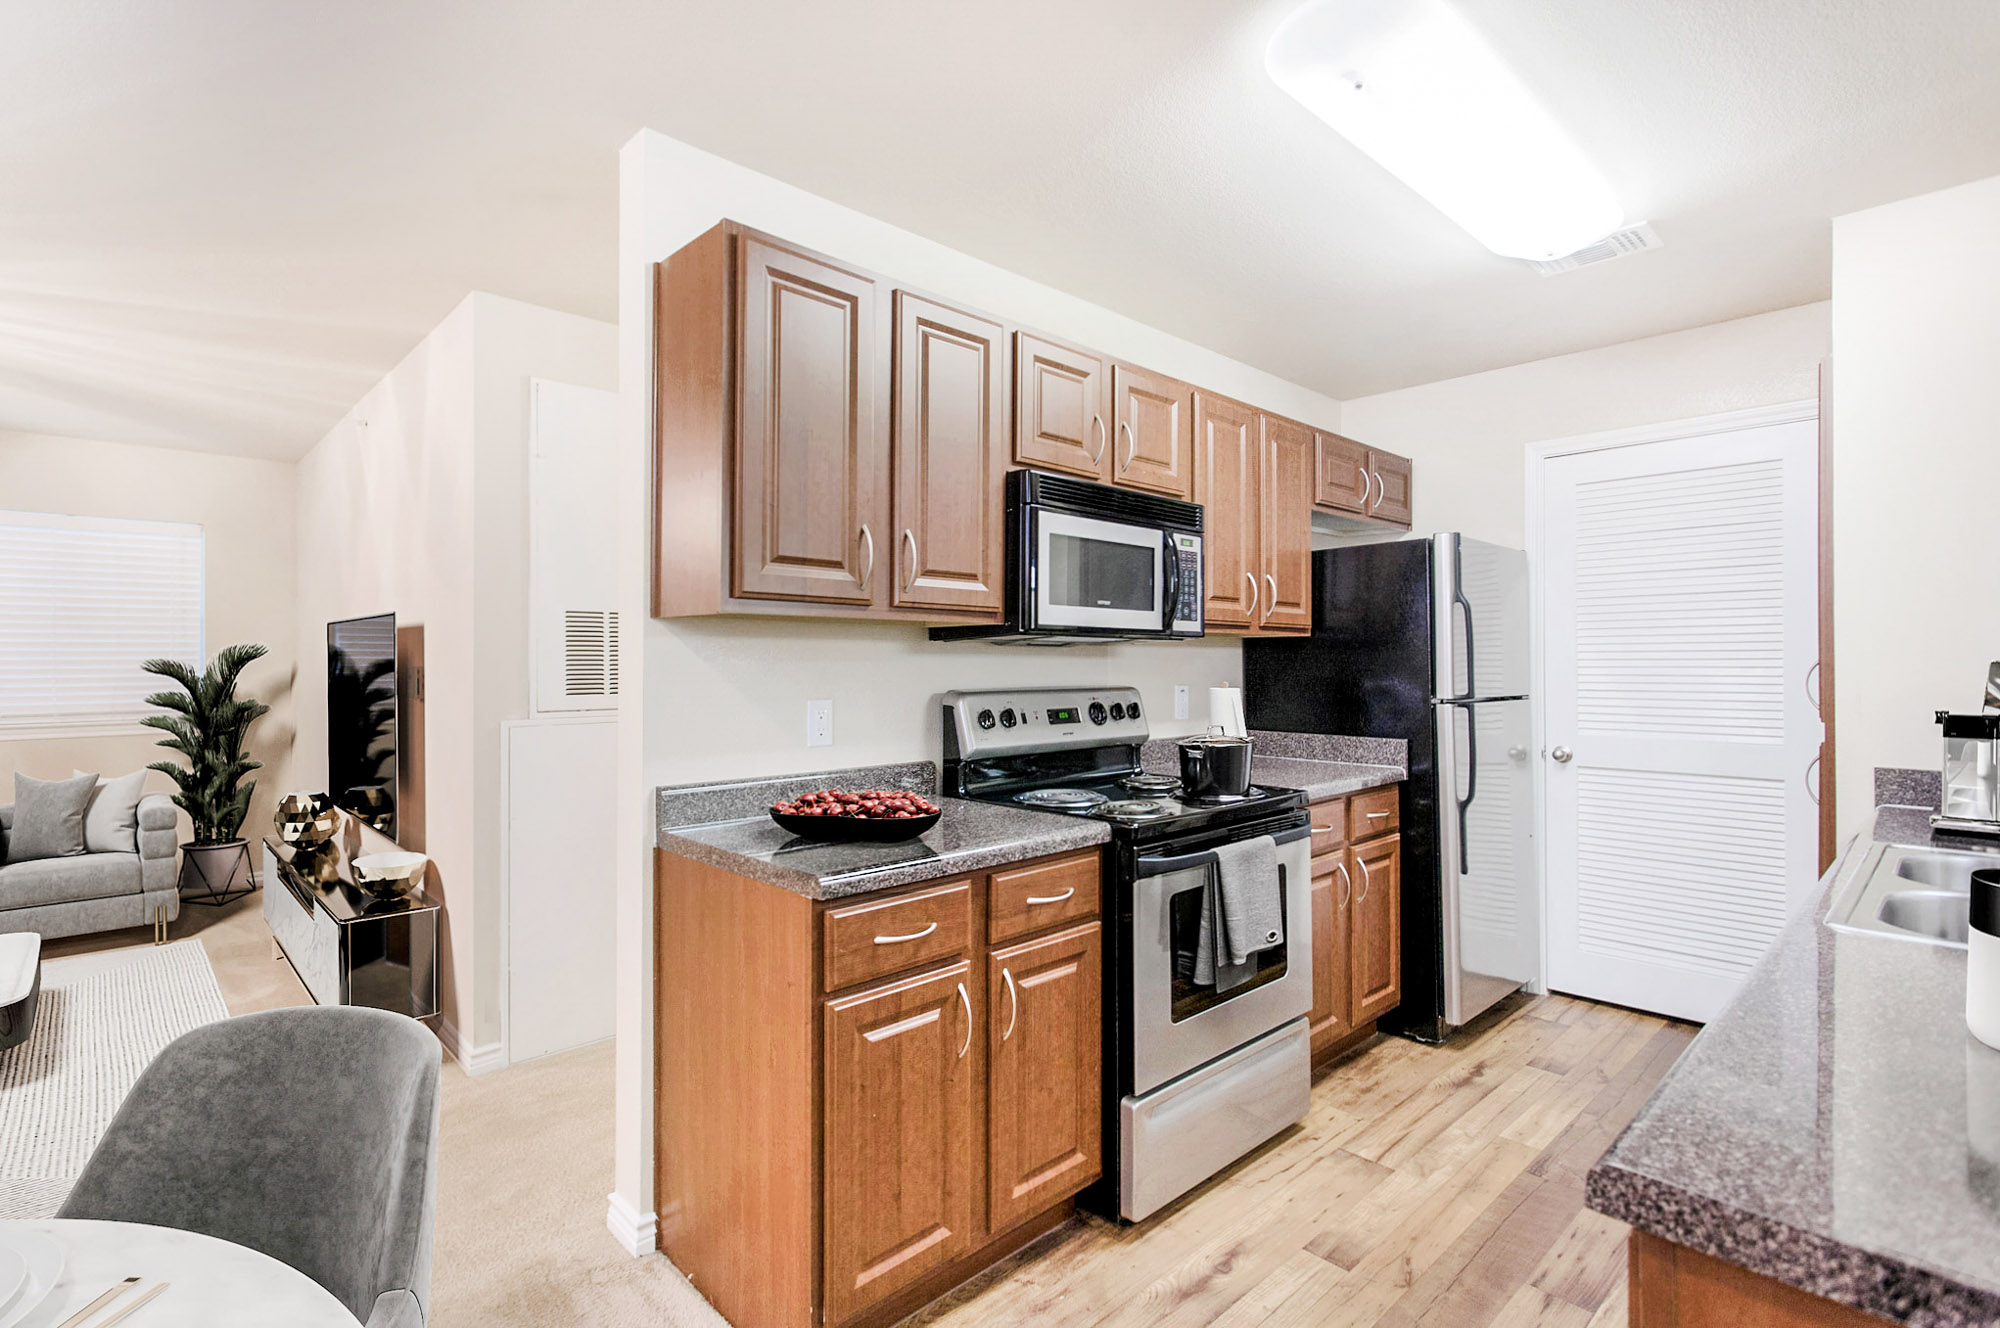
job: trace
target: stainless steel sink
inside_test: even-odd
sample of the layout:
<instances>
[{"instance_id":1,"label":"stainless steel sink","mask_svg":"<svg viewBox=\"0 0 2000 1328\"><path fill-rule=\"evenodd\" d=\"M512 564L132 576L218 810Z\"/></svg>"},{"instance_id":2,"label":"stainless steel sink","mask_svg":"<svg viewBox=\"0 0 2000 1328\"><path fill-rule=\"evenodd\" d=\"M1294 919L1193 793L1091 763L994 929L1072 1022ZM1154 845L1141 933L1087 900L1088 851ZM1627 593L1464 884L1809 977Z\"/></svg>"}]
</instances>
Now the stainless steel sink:
<instances>
[{"instance_id":1,"label":"stainless steel sink","mask_svg":"<svg viewBox=\"0 0 2000 1328\"><path fill-rule=\"evenodd\" d=\"M1979 868L2000 866L2000 853L1974 853L1880 843L1842 867L1842 878L1825 920L1834 930L1964 949L1967 943L1971 872Z\"/></svg>"}]
</instances>

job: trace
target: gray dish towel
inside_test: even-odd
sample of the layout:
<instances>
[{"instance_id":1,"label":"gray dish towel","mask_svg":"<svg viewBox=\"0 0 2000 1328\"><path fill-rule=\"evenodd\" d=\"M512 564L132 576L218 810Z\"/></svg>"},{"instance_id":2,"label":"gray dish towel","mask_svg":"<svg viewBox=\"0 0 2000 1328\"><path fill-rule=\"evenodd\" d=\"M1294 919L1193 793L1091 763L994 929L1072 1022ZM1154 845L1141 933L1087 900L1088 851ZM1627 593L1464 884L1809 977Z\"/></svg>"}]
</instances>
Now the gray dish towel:
<instances>
[{"instance_id":1,"label":"gray dish towel","mask_svg":"<svg viewBox=\"0 0 2000 1328\"><path fill-rule=\"evenodd\" d=\"M1193 978L1198 985L1213 985L1218 992L1230 990L1255 974L1254 955L1284 941L1284 914L1275 840L1267 835L1221 845L1213 850L1217 861L1204 891Z\"/></svg>"}]
</instances>

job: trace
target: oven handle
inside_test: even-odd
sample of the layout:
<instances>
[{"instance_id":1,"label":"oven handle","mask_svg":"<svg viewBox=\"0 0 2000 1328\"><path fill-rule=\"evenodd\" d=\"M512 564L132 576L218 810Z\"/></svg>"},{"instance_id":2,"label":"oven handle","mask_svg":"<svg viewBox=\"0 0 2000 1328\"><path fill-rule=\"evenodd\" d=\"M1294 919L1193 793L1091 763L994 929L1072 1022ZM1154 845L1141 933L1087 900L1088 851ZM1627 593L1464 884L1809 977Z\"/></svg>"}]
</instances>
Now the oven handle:
<instances>
[{"instance_id":1,"label":"oven handle","mask_svg":"<svg viewBox=\"0 0 2000 1328\"><path fill-rule=\"evenodd\" d=\"M1136 865L1136 876L1141 879L1178 872L1192 868L1217 863L1217 857L1211 850L1191 854L1161 857L1140 857ZM1284 846L1310 837L1311 829L1310 825L1278 832L1272 836L1276 845Z\"/></svg>"}]
</instances>

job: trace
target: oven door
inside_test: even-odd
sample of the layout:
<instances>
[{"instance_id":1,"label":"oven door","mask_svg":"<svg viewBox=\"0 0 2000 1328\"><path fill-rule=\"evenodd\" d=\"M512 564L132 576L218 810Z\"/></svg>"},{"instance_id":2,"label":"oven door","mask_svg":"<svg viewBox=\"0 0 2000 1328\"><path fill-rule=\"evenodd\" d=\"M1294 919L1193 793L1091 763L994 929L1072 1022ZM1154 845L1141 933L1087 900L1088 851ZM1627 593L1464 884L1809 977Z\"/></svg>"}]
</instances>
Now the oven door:
<instances>
[{"instance_id":1,"label":"oven door","mask_svg":"<svg viewBox=\"0 0 2000 1328\"><path fill-rule=\"evenodd\" d=\"M1167 533L1158 528L1106 520L1038 507L1030 508L1029 608L1034 621L1021 624L1024 629L1082 629L1136 635L1161 635L1167 630L1166 607L1172 599L1173 573L1166 564Z\"/></svg>"},{"instance_id":2,"label":"oven door","mask_svg":"<svg viewBox=\"0 0 2000 1328\"><path fill-rule=\"evenodd\" d=\"M1215 862L1211 853L1144 855L1137 858L1130 937L1132 973L1131 1027L1134 1081L1129 1092L1142 1095L1267 1033L1311 1010L1310 837L1306 827L1277 833L1279 880L1286 926L1286 940L1255 956L1256 970L1248 980L1225 991L1192 981L1202 899Z\"/></svg>"}]
</instances>

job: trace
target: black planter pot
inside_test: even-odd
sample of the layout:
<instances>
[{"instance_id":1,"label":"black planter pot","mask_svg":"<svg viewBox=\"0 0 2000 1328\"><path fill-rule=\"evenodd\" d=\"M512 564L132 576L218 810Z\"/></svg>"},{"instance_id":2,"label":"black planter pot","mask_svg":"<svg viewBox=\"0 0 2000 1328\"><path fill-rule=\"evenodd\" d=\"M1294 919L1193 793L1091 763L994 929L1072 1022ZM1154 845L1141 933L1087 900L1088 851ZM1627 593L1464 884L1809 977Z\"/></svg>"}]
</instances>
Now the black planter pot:
<instances>
[{"instance_id":1,"label":"black planter pot","mask_svg":"<svg viewBox=\"0 0 2000 1328\"><path fill-rule=\"evenodd\" d=\"M237 839L214 844L183 844L178 887L183 899L190 903L217 906L231 902L252 892L256 887L247 839Z\"/></svg>"}]
</instances>

